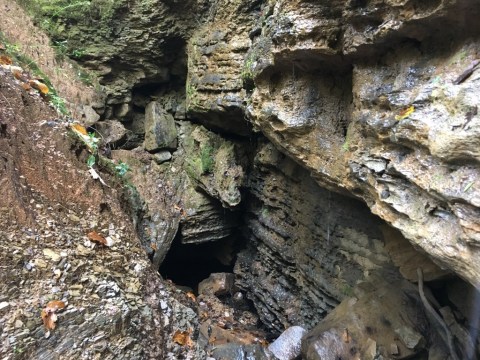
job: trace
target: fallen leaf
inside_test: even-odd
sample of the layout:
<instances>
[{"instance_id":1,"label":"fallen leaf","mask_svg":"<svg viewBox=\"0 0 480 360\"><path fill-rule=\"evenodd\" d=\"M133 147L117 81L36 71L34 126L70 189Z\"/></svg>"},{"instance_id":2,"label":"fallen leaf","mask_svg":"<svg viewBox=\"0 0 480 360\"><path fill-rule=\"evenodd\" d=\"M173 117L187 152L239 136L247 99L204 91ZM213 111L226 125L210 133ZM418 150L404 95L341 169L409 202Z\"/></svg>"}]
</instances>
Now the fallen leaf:
<instances>
[{"instance_id":1,"label":"fallen leaf","mask_svg":"<svg viewBox=\"0 0 480 360\"><path fill-rule=\"evenodd\" d=\"M194 346L194 342L191 340L190 335L190 331L182 331L178 330L174 333L173 337L173 341L178 344L182 346L187 346L191 348Z\"/></svg>"},{"instance_id":2,"label":"fallen leaf","mask_svg":"<svg viewBox=\"0 0 480 360\"><path fill-rule=\"evenodd\" d=\"M77 123L73 123L75 124L71 124L71 126L72 130L86 136L88 136L88 133L85 127Z\"/></svg>"},{"instance_id":3,"label":"fallen leaf","mask_svg":"<svg viewBox=\"0 0 480 360\"><path fill-rule=\"evenodd\" d=\"M41 312L41 317L43 321L44 325L47 330L51 330L55 329L56 325L57 317L54 311L50 310L47 308L48 309L43 309Z\"/></svg>"},{"instance_id":4,"label":"fallen leaf","mask_svg":"<svg viewBox=\"0 0 480 360\"><path fill-rule=\"evenodd\" d=\"M49 90L48 86L41 82L37 80L30 80L29 83L32 87L38 90L43 94L48 94Z\"/></svg>"},{"instance_id":5,"label":"fallen leaf","mask_svg":"<svg viewBox=\"0 0 480 360\"><path fill-rule=\"evenodd\" d=\"M44 325L47 330L51 330L55 329L56 325L57 319L56 311L64 309L66 305L65 302L58 300L51 300L47 305L41 312L41 317L43 321Z\"/></svg>"},{"instance_id":6,"label":"fallen leaf","mask_svg":"<svg viewBox=\"0 0 480 360\"><path fill-rule=\"evenodd\" d=\"M13 61L12 60L9 56L5 55L0 55L0 65L11 65Z\"/></svg>"},{"instance_id":7,"label":"fallen leaf","mask_svg":"<svg viewBox=\"0 0 480 360\"><path fill-rule=\"evenodd\" d=\"M87 235L90 241L97 242L103 245L108 246L107 244L107 240L101 235L94 231L89 232Z\"/></svg>"},{"instance_id":8,"label":"fallen leaf","mask_svg":"<svg viewBox=\"0 0 480 360\"><path fill-rule=\"evenodd\" d=\"M186 296L192 300L192 301L196 302L196 298L194 294L192 292L188 292L187 291Z\"/></svg>"},{"instance_id":9,"label":"fallen leaf","mask_svg":"<svg viewBox=\"0 0 480 360\"><path fill-rule=\"evenodd\" d=\"M24 90L29 91L33 88L27 83L22 83L22 86Z\"/></svg>"},{"instance_id":10,"label":"fallen leaf","mask_svg":"<svg viewBox=\"0 0 480 360\"><path fill-rule=\"evenodd\" d=\"M4 44L0 43L0 50L5 50L6 48Z\"/></svg>"},{"instance_id":11,"label":"fallen leaf","mask_svg":"<svg viewBox=\"0 0 480 360\"><path fill-rule=\"evenodd\" d=\"M397 115L395 117L396 120L401 120L406 118L414 112L415 110L415 109L413 105L409 107L405 109L404 109Z\"/></svg>"},{"instance_id":12,"label":"fallen leaf","mask_svg":"<svg viewBox=\"0 0 480 360\"><path fill-rule=\"evenodd\" d=\"M46 307L48 309L52 309L54 312L58 310L64 309L66 306L65 302L58 300L53 300L49 302Z\"/></svg>"},{"instance_id":13,"label":"fallen leaf","mask_svg":"<svg viewBox=\"0 0 480 360\"><path fill-rule=\"evenodd\" d=\"M16 79L21 81L25 83L26 81L27 83L27 79L22 72L16 69L13 69L12 72L14 76Z\"/></svg>"}]
</instances>

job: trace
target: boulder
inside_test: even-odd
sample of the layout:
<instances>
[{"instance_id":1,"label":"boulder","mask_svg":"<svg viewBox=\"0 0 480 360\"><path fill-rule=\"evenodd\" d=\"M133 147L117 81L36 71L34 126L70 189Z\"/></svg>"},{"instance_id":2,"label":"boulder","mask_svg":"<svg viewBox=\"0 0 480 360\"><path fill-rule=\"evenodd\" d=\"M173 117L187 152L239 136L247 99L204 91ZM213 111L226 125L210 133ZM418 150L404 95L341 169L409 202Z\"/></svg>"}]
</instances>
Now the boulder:
<instances>
[{"instance_id":1,"label":"boulder","mask_svg":"<svg viewBox=\"0 0 480 360\"><path fill-rule=\"evenodd\" d=\"M214 294L215 296L219 296L229 294L234 292L234 282L235 276L231 273L212 273L209 278L206 279L199 283L198 288L198 294Z\"/></svg>"},{"instance_id":2,"label":"boulder","mask_svg":"<svg viewBox=\"0 0 480 360\"><path fill-rule=\"evenodd\" d=\"M162 149L171 149L173 150L177 148L177 132L173 116L162 108L157 102L150 102L145 109L145 139L144 144L145 150L152 152Z\"/></svg>"},{"instance_id":3,"label":"boulder","mask_svg":"<svg viewBox=\"0 0 480 360\"><path fill-rule=\"evenodd\" d=\"M303 327L297 326L292 326L284 331L273 343L269 345L268 349L280 360L291 360L296 359L300 355L301 351L301 342L302 338L307 332Z\"/></svg>"},{"instance_id":4,"label":"boulder","mask_svg":"<svg viewBox=\"0 0 480 360\"><path fill-rule=\"evenodd\" d=\"M321 322L304 337L302 344L302 357L308 360L343 359L358 359L373 360L380 355L387 359L393 356L401 358L409 358L426 349L427 340L431 334L426 318L422 311L422 306L416 287L405 280L385 274L373 274L368 281L359 284L354 290L354 296L345 299Z\"/></svg>"}]
</instances>

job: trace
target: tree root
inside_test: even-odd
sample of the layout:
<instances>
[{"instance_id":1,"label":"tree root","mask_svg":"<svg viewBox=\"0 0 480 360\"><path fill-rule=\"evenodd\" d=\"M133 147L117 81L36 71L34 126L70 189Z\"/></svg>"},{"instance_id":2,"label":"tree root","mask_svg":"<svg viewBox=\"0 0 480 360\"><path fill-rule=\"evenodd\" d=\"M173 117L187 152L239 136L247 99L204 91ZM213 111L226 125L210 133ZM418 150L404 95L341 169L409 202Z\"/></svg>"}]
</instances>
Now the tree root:
<instances>
[{"instance_id":1,"label":"tree root","mask_svg":"<svg viewBox=\"0 0 480 360\"><path fill-rule=\"evenodd\" d=\"M417 268L418 283L418 287L421 300L428 314L432 316L440 327L441 327L445 334L447 338L447 342L449 349L451 358L454 360L460 360L455 350L454 344L453 337L448 327L443 319L436 311L427 299L424 292L423 283L423 272L421 268Z\"/></svg>"}]
</instances>

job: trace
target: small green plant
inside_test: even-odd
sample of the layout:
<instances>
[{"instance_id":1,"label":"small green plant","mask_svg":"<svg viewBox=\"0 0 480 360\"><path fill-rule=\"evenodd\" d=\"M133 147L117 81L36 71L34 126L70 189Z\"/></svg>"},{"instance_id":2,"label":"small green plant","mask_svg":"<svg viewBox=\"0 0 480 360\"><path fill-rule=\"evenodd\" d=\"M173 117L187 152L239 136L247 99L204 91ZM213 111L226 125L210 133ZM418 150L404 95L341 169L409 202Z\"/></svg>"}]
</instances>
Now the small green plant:
<instances>
[{"instance_id":1,"label":"small green plant","mask_svg":"<svg viewBox=\"0 0 480 360\"><path fill-rule=\"evenodd\" d=\"M22 54L20 46L16 44L12 44L8 42L4 34L0 31L0 40L5 46L5 51L15 62L20 64L23 68L28 68L35 77L42 79L42 82L48 87L49 91L47 97L50 103L60 114L65 115L70 115L66 105L65 99L61 98L57 93L48 77L38 66L33 59L23 54Z\"/></svg>"},{"instance_id":2,"label":"small green plant","mask_svg":"<svg viewBox=\"0 0 480 360\"><path fill-rule=\"evenodd\" d=\"M49 95L50 104L61 114L64 115L69 115L69 111L68 111L65 99L52 92Z\"/></svg>"},{"instance_id":3,"label":"small green plant","mask_svg":"<svg viewBox=\"0 0 480 360\"><path fill-rule=\"evenodd\" d=\"M242 81L243 83L243 87L248 91L246 92L251 92L254 90L255 86L254 80L255 72L254 74L255 59L255 55L254 53L250 53L245 60L245 61L241 74Z\"/></svg>"},{"instance_id":4,"label":"small green plant","mask_svg":"<svg viewBox=\"0 0 480 360\"><path fill-rule=\"evenodd\" d=\"M128 171L130 171L129 165L121 161L115 166L116 173L121 177L124 177Z\"/></svg>"},{"instance_id":5,"label":"small green plant","mask_svg":"<svg viewBox=\"0 0 480 360\"><path fill-rule=\"evenodd\" d=\"M84 56L86 52L86 50L84 49L73 49L70 53L70 57L77 59L78 59Z\"/></svg>"},{"instance_id":6,"label":"small green plant","mask_svg":"<svg viewBox=\"0 0 480 360\"><path fill-rule=\"evenodd\" d=\"M196 106L198 103L197 94L197 90L195 86L189 82L187 82L186 87L187 109L188 108L190 108L192 106Z\"/></svg>"},{"instance_id":7,"label":"small green plant","mask_svg":"<svg viewBox=\"0 0 480 360\"><path fill-rule=\"evenodd\" d=\"M92 153L87 159L87 165L90 169L91 168L95 165L96 159L94 155Z\"/></svg>"},{"instance_id":8,"label":"small green plant","mask_svg":"<svg viewBox=\"0 0 480 360\"><path fill-rule=\"evenodd\" d=\"M209 145L203 145L205 146L201 147L200 156L201 170L201 174L212 173L214 168L213 147Z\"/></svg>"}]
</instances>

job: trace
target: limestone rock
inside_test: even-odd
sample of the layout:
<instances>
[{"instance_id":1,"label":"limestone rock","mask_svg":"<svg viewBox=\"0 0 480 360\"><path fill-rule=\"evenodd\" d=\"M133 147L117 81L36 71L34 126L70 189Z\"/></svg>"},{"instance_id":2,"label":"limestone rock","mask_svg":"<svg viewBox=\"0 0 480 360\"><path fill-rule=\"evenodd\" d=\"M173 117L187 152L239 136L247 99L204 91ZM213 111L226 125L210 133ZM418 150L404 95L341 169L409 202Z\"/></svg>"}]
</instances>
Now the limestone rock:
<instances>
[{"instance_id":1,"label":"limestone rock","mask_svg":"<svg viewBox=\"0 0 480 360\"><path fill-rule=\"evenodd\" d=\"M412 10L408 2L337 2L328 5L297 0L272 4L266 8L268 15L263 24L260 36L256 37L249 52L257 54L252 69L255 88L248 103L247 114L257 128L283 152L307 169L319 184L338 192L347 191L364 200L374 213L402 232L403 236L426 253L440 267L452 270L476 286L480 284L478 220L480 197L476 180L479 176L478 157L478 81L480 72L476 70L464 81L457 80L477 59L478 42L466 39L478 30L475 20L480 13L479 7L470 7L466 1L440 1ZM447 49L443 40L447 36L459 37L456 49ZM380 65L374 67L370 61L374 54ZM428 40L426 33L433 34Z\"/></svg>"},{"instance_id":2,"label":"limestone rock","mask_svg":"<svg viewBox=\"0 0 480 360\"><path fill-rule=\"evenodd\" d=\"M208 278L199 283L198 288L198 294L206 294L208 293L216 295L214 296L219 296L235 292L234 291L234 274L228 273L212 273Z\"/></svg>"},{"instance_id":3,"label":"limestone rock","mask_svg":"<svg viewBox=\"0 0 480 360\"><path fill-rule=\"evenodd\" d=\"M246 184L251 190L247 202L246 233L250 245L238 255L234 271L237 276L237 283L254 302L261 319L273 331L279 334L292 325L300 325L306 328L313 327L345 297L351 295L356 282L365 278L369 272L382 267L394 267L385 249L379 219L371 215L366 206L350 198L333 193L319 187L305 170L276 150L272 144L264 143L257 149L253 167Z\"/></svg>"},{"instance_id":4,"label":"limestone rock","mask_svg":"<svg viewBox=\"0 0 480 360\"><path fill-rule=\"evenodd\" d=\"M188 64L188 75L186 88L187 102L187 116L198 119L207 127L224 132L247 135L250 127L244 115L246 92L244 88L244 79L247 75L246 62L246 55L251 43L249 32L260 11L258 4L251 4L243 0L230 1L222 0L212 5L210 21L199 28L189 42L187 50L189 59Z\"/></svg>"},{"instance_id":5,"label":"limestone rock","mask_svg":"<svg viewBox=\"0 0 480 360\"><path fill-rule=\"evenodd\" d=\"M197 190L192 182L187 181L187 186L181 197L185 207L185 215L181 221L181 228L182 242L186 244L189 243L203 243L203 242L224 240L234 235L240 225L239 214L228 210L224 209L219 201Z\"/></svg>"},{"instance_id":6,"label":"limestone rock","mask_svg":"<svg viewBox=\"0 0 480 360\"><path fill-rule=\"evenodd\" d=\"M110 145L117 146L126 140L127 135L128 131L127 131L122 123L116 120L107 120L105 121L98 122L95 126L96 131L100 134L101 140L104 145Z\"/></svg>"},{"instance_id":7,"label":"limestone rock","mask_svg":"<svg viewBox=\"0 0 480 360\"><path fill-rule=\"evenodd\" d=\"M231 343L229 344L221 345L216 347L213 351L213 355L216 360L245 360L249 359L264 360L272 360L272 357L268 355L265 349L262 345L244 345Z\"/></svg>"},{"instance_id":8,"label":"limestone rock","mask_svg":"<svg viewBox=\"0 0 480 360\"><path fill-rule=\"evenodd\" d=\"M173 116L167 112L156 102L150 102L145 109L145 139L144 146L147 151L155 151L161 149L176 149L177 145L177 132Z\"/></svg>"},{"instance_id":9,"label":"limestone rock","mask_svg":"<svg viewBox=\"0 0 480 360\"><path fill-rule=\"evenodd\" d=\"M170 160L172 158L172 154L168 151L161 151L159 152L154 154L154 159L158 165Z\"/></svg>"},{"instance_id":10,"label":"limestone rock","mask_svg":"<svg viewBox=\"0 0 480 360\"><path fill-rule=\"evenodd\" d=\"M187 171L192 181L194 182L211 196L220 200L225 208L232 208L238 205L241 201L241 195L240 188L243 184L244 172L242 167L238 160L237 153L237 148L234 143L223 138L207 130L203 126L194 127L187 135L189 138L185 145L187 166Z\"/></svg>"},{"instance_id":11,"label":"limestone rock","mask_svg":"<svg viewBox=\"0 0 480 360\"><path fill-rule=\"evenodd\" d=\"M308 332L303 328L299 326L292 326L284 331L268 348L277 359L282 360L291 360L295 359L299 357L301 353L301 343L302 337Z\"/></svg>"},{"instance_id":12,"label":"limestone rock","mask_svg":"<svg viewBox=\"0 0 480 360\"><path fill-rule=\"evenodd\" d=\"M426 347L425 337L430 335L425 317L418 315L420 300L415 287L406 281L392 278L387 274L373 276L368 282L359 284L359 289L355 292L356 297L347 298L334 309L326 318L304 337L302 345L302 356L309 360L332 359L341 357L343 359L373 359L379 355L390 359L392 344L403 359L416 354ZM419 334L416 329L425 329L424 334Z\"/></svg>"}]
</instances>

